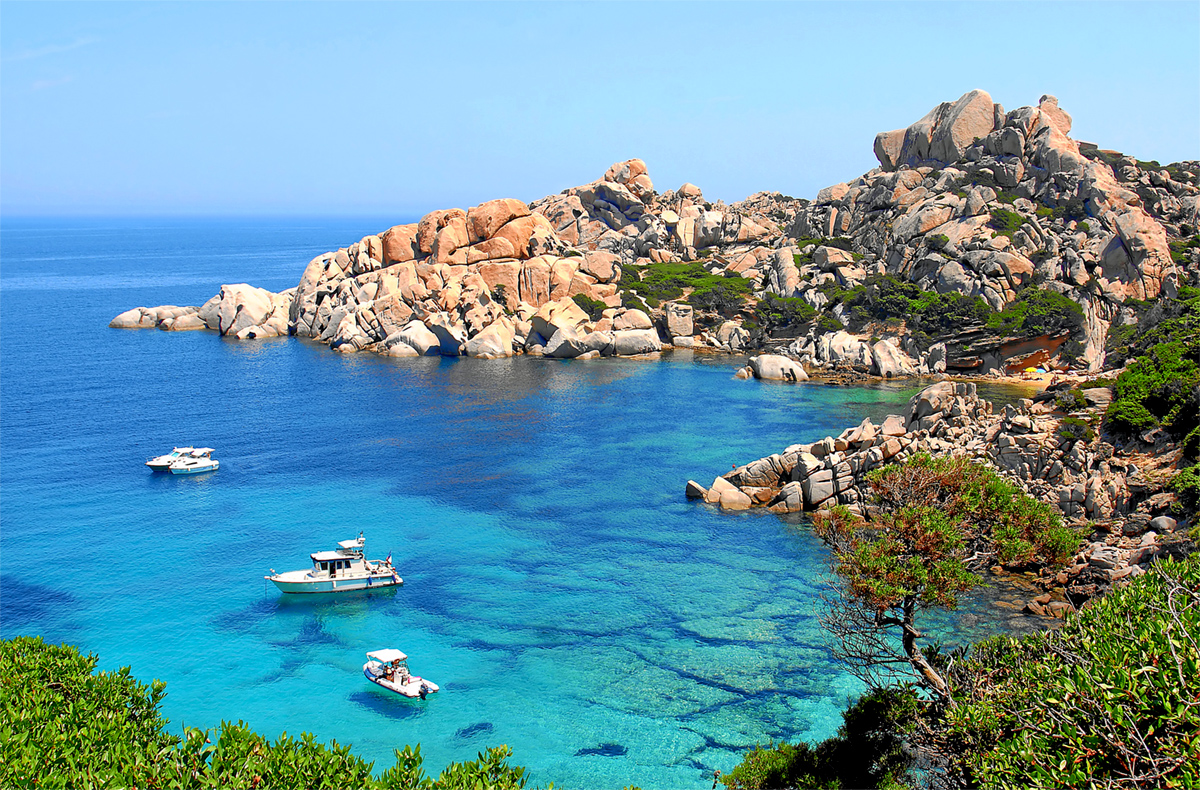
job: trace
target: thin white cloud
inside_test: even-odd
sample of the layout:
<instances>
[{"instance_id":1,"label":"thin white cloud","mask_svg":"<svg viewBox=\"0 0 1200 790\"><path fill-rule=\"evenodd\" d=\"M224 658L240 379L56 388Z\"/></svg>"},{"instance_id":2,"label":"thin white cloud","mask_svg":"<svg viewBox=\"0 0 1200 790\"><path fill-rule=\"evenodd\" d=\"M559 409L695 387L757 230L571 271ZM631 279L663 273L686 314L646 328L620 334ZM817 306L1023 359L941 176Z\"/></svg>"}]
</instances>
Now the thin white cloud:
<instances>
[{"instance_id":1,"label":"thin white cloud","mask_svg":"<svg viewBox=\"0 0 1200 790\"><path fill-rule=\"evenodd\" d=\"M2 61L9 62L28 60L66 52L97 42L100 39L93 37L86 37L64 44L53 44L31 49L27 49L3 56Z\"/></svg>"},{"instance_id":2,"label":"thin white cloud","mask_svg":"<svg viewBox=\"0 0 1200 790\"><path fill-rule=\"evenodd\" d=\"M43 80L39 80L32 83L31 88L32 91L38 91L51 88L71 82L74 76L66 76L58 79Z\"/></svg>"}]
</instances>

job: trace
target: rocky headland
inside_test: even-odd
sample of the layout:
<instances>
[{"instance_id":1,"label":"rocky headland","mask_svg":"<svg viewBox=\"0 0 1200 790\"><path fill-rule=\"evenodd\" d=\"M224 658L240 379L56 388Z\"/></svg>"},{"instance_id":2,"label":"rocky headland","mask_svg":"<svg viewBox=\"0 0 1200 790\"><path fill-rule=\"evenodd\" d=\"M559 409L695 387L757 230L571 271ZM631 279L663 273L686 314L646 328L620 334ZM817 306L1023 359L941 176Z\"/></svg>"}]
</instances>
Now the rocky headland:
<instances>
[{"instance_id":1,"label":"rocky headland","mask_svg":"<svg viewBox=\"0 0 1200 790\"><path fill-rule=\"evenodd\" d=\"M798 369L890 378L936 373L1006 373L1028 368L1101 370L1109 328L1136 320L1130 303L1175 294L1180 284L1200 279L1200 245L1189 243L1195 233L1200 162L1161 166L1069 138L1072 121L1053 96L1009 113L977 89L937 107L911 126L877 135L873 148L881 165L856 179L822 189L813 201L763 192L731 205L708 201L694 184L658 193L641 159L615 163L600 179L527 204L510 198L429 213L416 223L399 225L311 260L295 288L276 294L244 284L228 285L202 306L135 308L115 317L110 327L210 330L242 340L289 335L317 339L339 352L369 351L394 356L437 354L491 358L526 352L564 358L655 353L666 345L743 352L761 348L798 365L771 359L750 366L743 375L802 381ZM1003 314L1023 305L1030 288L1069 300L1066 320L1039 323Z\"/></svg>"},{"instance_id":2,"label":"rocky headland","mask_svg":"<svg viewBox=\"0 0 1200 790\"><path fill-rule=\"evenodd\" d=\"M975 383L946 380L933 384L912 397L903 415L891 415L878 426L868 419L834 437L787 447L783 451L747 463L714 479L708 487L688 480L685 495L731 511L763 507L776 514L811 512L842 504L857 514L870 516L873 508L865 478L870 471L919 453L970 457L990 464L1032 496L1056 506L1067 521L1081 528L1081 544L1072 561L1064 571L995 566L992 573L1025 576L1025 587L1032 592L1024 610L1044 616L1061 616L1120 580L1140 575L1161 554L1186 554L1195 547L1186 532L1168 512L1177 499L1163 488L1181 460L1181 449L1161 436L1116 447L1091 430L1112 398L1109 387L1052 389L999 410L978 396Z\"/></svg>"}]
</instances>

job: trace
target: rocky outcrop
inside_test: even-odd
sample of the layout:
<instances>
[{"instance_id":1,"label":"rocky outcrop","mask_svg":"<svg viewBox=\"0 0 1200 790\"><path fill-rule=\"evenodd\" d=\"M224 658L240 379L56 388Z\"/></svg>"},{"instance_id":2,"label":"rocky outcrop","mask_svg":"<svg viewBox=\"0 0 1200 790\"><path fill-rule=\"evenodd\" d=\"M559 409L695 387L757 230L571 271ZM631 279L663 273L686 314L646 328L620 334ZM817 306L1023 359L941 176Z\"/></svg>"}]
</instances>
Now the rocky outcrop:
<instances>
[{"instance_id":1,"label":"rocky outcrop","mask_svg":"<svg viewBox=\"0 0 1200 790\"><path fill-rule=\"evenodd\" d=\"M787 235L799 239L840 237L856 258L852 266L830 262L818 245L797 249L798 266L778 260L765 284L776 295L802 298L820 309L825 301L821 288L830 281L847 288L863 275L888 274L916 284L921 290L980 297L997 311L1014 300L1018 289L1033 282L1064 294L1085 307L1086 327L1074 338L1084 349L1071 352L1092 371L1102 368L1105 332L1114 320L1124 320L1122 306L1127 299L1152 299L1175 290L1180 279L1200 278L1200 253L1189 257L1182 272L1172 260L1167 235L1194 232L1200 163L1183 163L1158 171L1139 168L1136 161L1070 139L1071 119L1053 96L1043 96L1038 104L1007 112L977 89L952 102L943 103L909 127L877 135L874 149L881 166L853 181L822 189L814 202L798 211ZM1025 338L989 338L991 347L976 354L980 373L1014 366L1005 345ZM864 357L825 359L817 350L820 333L810 335L813 364L865 366ZM1065 365L1056 347L1048 362ZM894 344L904 349L903 337L896 335Z\"/></svg>"},{"instance_id":2,"label":"rocky outcrop","mask_svg":"<svg viewBox=\"0 0 1200 790\"><path fill-rule=\"evenodd\" d=\"M780 355L765 354L752 357L748 360L747 373L757 379L795 382L808 381L808 376L802 366L790 358Z\"/></svg>"},{"instance_id":3,"label":"rocky outcrop","mask_svg":"<svg viewBox=\"0 0 1200 790\"><path fill-rule=\"evenodd\" d=\"M406 353L390 340L415 319L444 334L440 349L470 354L469 343L492 326L487 340L474 344L484 358L498 355L503 325L513 328L513 353L544 353L553 336L525 324L545 305L579 297L593 317L575 325L576 334L655 328L661 344L742 352L772 339L791 341L781 352L806 366L890 378L944 370L985 373L1032 365L1103 367L1105 338L1111 323L1134 320L1127 299L1151 299L1185 281L1200 281L1200 246L1170 249L1170 239L1195 232L1200 163L1157 166L1070 139L1072 120L1052 95L1007 113L982 90L939 105L909 127L879 134L874 147L882 167L819 191L813 202L764 191L732 204L708 200L694 183L659 193L640 158L614 163L599 179L533 202L501 197L472 207L441 209L312 259L285 301L247 286L227 286L200 313L169 315L182 307L139 308L114 318L113 326L188 329L205 325L230 337L255 338L281 333L314 338L342 352ZM901 322L866 324L835 296L886 274L933 292L977 297L998 311L1031 283L1067 295L1084 309L1084 325L1071 336L1005 337L967 326L937 338L946 348L931 349ZM748 279L753 298L743 307L699 308L685 296L652 306L621 285L655 263L695 263L711 274ZM800 299L823 314L800 338L776 327L754 328L753 300L768 295ZM638 305L647 316L645 325L618 326L622 308ZM551 351L572 357L580 345L565 334Z\"/></svg>"}]
</instances>

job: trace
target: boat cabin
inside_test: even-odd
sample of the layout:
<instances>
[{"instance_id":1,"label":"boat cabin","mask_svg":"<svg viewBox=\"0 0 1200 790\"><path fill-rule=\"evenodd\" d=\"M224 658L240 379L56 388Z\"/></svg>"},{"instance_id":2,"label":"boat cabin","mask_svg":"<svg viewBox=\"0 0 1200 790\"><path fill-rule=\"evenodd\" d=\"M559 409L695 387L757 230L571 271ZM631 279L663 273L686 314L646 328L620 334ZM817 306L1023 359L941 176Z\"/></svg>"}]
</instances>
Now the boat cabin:
<instances>
[{"instance_id":1,"label":"boat cabin","mask_svg":"<svg viewBox=\"0 0 1200 790\"><path fill-rule=\"evenodd\" d=\"M352 570L361 573L368 572L364 555L365 549L365 542L361 532L358 538L339 542L337 550L318 552L310 555L314 564L313 575L326 575L334 579Z\"/></svg>"}]
</instances>

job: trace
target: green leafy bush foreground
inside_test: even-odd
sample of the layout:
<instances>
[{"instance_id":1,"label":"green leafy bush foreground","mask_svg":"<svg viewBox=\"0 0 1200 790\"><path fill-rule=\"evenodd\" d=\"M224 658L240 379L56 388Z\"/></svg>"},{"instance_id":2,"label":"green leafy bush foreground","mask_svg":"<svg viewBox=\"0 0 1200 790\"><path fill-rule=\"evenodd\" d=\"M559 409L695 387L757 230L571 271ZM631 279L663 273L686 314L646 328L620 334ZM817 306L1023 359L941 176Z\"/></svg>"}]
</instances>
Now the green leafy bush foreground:
<instances>
[{"instance_id":1,"label":"green leafy bush foreground","mask_svg":"<svg viewBox=\"0 0 1200 790\"><path fill-rule=\"evenodd\" d=\"M948 709L944 725L961 757L959 779L988 788L1200 787L1200 556L1194 555L1179 563L1164 561L1126 587L1109 591L1056 631L1041 632L1020 639L997 637L979 644L954 676L956 705Z\"/></svg>"},{"instance_id":2,"label":"green leafy bush foreground","mask_svg":"<svg viewBox=\"0 0 1200 790\"><path fill-rule=\"evenodd\" d=\"M873 691L848 709L837 735L821 743L756 747L722 781L733 790L764 790L781 788L932 787L1002 790L1033 788L1200 788L1200 554L1180 562L1161 560L1148 573L1094 601L1060 628L1017 638L1002 636L985 641L958 656L948 670L953 702L923 701L909 685Z\"/></svg>"},{"instance_id":3,"label":"green leafy bush foreground","mask_svg":"<svg viewBox=\"0 0 1200 790\"><path fill-rule=\"evenodd\" d=\"M463 790L486 787L507 790L524 787L524 769L507 765L508 747L489 749L473 762L451 764L434 781L424 776L419 746L396 752L397 764L375 779L372 765L336 743L320 744L307 732L298 739L283 734L273 744L241 723L223 722L216 731L187 728L182 739L168 734L159 707L166 692L164 683L156 680L147 685L132 677L127 666L115 672L95 672L97 656L83 656L71 645L48 645L39 637L17 637L0 642L0 787L77 788L375 788L391 790Z\"/></svg>"}]
</instances>

